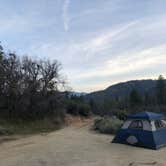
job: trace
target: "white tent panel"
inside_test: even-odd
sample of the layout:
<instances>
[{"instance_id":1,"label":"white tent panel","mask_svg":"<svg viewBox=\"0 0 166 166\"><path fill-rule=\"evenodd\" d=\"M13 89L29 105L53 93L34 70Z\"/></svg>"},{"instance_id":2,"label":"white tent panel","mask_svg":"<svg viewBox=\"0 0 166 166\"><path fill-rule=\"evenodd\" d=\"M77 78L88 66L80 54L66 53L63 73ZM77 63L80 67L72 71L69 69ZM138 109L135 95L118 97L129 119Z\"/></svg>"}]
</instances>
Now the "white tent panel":
<instances>
[{"instance_id":1,"label":"white tent panel","mask_svg":"<svg viewBox=\"0 0 166 166\"><path fill-rule=\"evenodd\" d=\"M152 131L156 131L155 122L156 121L151 121Z\"/></svg>"},{"instance_id":2,"label":"white tent panel","mask_svg":"<svg viewBox=\"0 0 166 166\"><path fill-rule=\"evenodd\" d=\"M154 127L154 130L152 130L152 126L151 122L150 122L147 120L141 120L143 125L143 130L150 131L154 131L155 129ZM130 125L133 121L136 121L134 120L128 120L123 124L122 129L128 129Z\"/></svg>"},{"instance_id":3,"label":"white tent panel","mask_svg":"<svg viewBox=\"0 0 166 166\"><path fill-rule=\"evenodd\" d=\"M130 125L132 121L131 120L127 120L126 123L125 121L122 127L122 129L127 129Z\"/></svg>"}]
</instances>

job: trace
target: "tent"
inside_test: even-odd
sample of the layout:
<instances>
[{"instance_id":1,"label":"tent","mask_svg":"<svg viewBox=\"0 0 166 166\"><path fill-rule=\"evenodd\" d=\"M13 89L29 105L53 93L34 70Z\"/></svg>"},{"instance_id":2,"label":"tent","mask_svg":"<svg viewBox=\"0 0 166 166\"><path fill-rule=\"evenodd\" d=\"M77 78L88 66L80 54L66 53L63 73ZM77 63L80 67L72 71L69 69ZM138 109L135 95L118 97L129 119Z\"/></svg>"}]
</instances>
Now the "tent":
<instances>
[{"instance_id":1,"label":"tent","mask_svg":"<svg viewBox=\"0 0 166 166\"><path fill-rule=\"evenodd\" d=\"M126 121L115 137L112 142L115 143L119 143L132 145L144 147L152 149L158 149L164 146L166 146L166 116L162 114L155 113L149 112L141 112L136 114L128 116L127 120Z\"/></svg>"}]
</instances>

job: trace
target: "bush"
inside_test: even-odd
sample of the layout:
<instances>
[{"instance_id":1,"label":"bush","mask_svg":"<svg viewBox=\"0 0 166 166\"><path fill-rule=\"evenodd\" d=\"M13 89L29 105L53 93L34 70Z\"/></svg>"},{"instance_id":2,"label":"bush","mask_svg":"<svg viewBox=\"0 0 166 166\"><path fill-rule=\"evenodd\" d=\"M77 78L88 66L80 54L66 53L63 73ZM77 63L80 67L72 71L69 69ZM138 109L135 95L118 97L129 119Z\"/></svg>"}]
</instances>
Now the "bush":
<instances>
[{"instance_id":1,"label":"bush","mask_svg":"<svg viewBox=\"0 0 166 166\"><path fill-rule=\"evenodd\" d=\"M93 129L95 130L99 130L101 122L103 121L103 118L97 118L94 120Z\"/></svg>"},{"instance_id":2,"label":"bush","mask_svg":"<svg viewBox=\"0 0 166 166\"><path fill-rule=\"evenodd\" d=\"M115 116L117 116L117 118L121 120L125 120L127 118L128 112L125 110L118 110L115 112Z\"/></svg>"},{"instance_id":3,"label":"bush","mask_svg":"<svg viewBox=\"0 0 166 166\"><path fill-rule=\"evenodd\" d=\"M9 135L13 133L7 128L0 126L0 136L5 135Z\"/></svg>"},{"instance_id":4,"label":"bush","mask_svg":"<svg viewBox=\"0 0 166 166\"><path fill-rule=\"evenodd\" d=\"M64 110L64 97L61 91L60 91L62 87L65 88L65 81L60 73L61 68L61 64L56 60L52 61L48 60L36 60L32 58L28 57L24 57L22 58L14 53L10 52L6 54L0 44L0 117L6 119L14 120L19 119L29 121L36 120L40 120L48 117L50 118L54 117L58 118L62 116L65 117L64 111L60 112L59 110Z\"/></svg>"},{"instance_id":5,"label":"bush","mask_svg":"<svg viewBox=\"0 0 166 166\"><path fill-rule=\"evenodd\" d=\"M79 113L77 103L69 99L67 102L66 106L67 112L68 113L72 115L73 115L77 116Z\"/></svg>"},{"instance_id":6,"label":"bush","mask_svg":"<svg viewBox=\"0 0 166 166\"><path fill-rule=\"evenodd\" d=\"M9 121L5 120L1 120L0 118L0 136L13 135L11 134L20 135L27 135L31 134L46 133L60 129L64 124L61 119L52 117L54 118L51 119L50 117L48 118L47 118L40 120L27 121L23 120L11 120Z\"/></svg>"},{"instance_id":7,"label":"bush","mask_svg":"<svg viewBox=\"0 0 166 166\"><path fill-rule=\"evenodd\" d=\"M94 124L94 129L102 133L109 134L114 134L119 130L122 125L123 121L120 120L116 118L106 117L105 118L101 118L95 119Z\"/></svg>"},{"instance_id":8,"label":"bush","mask_svg":"<svg viewBox=\"0 0 166 166\"><path fill-rule=\"evenodd\" d=\"M87 104L83 103L79 105L79 115L86 117L90 116L91 112L90 106Z\"/></svg>"},{"instance_id":9,"label":"bush","mask_svg":"<svg viewBox=\"0 0 166 166\"><path fill-rule=\"evenodd\" d=\"M66 107L67 113L71 114L72 115L78 116L78 115L86 117L90 116L91 112L90 106L86 103L83 101L79 101L71 99L68 99L67 104L66 102Z\"/></svg>"}]
</instances>

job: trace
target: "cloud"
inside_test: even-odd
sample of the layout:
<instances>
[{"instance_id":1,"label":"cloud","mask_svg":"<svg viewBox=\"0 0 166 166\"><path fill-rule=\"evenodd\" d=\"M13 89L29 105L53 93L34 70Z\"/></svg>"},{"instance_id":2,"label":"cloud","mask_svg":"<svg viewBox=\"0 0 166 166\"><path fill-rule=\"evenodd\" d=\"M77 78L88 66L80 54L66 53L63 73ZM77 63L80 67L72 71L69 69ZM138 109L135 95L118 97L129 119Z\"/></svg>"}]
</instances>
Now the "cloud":
<instances>
[{"instance_id":1,"label":"cloud","mask_svg":"<svg viewBox=\"0 0 166 166\"><path fill-rule=\"evenodd\" d=\"M43 56L47 54L50 59L54 59L56 58L63 62L66 66L66 64L71 66L72 68L71 64L75 64L74 66L81 66L83 65L79 65L83 63L88 65L90 60L94 59L95 57L95 63L100 57L101 59L100 53L104 53L106 50L110 49L112 45L116 40L120 40L124 36L126 31L133 27L136 23L134 20L133 22L127 23L126 24L117 26L113 28L107 29L105 29L99 32L96 32L92 35L87 38L84 38L78 41L74 40L67 41L66 43L50 42L40 44L37 46L31 48L32 52L36 54L43 55Z\"/></svg>"},{"instance_id":2,"label":"cloud","mask_svg":"<svg viewBox=\"0 0 166 166\"><path fill-rule=\"evenodd\" d=\"M166 73L164 69L165 68L166 56L165 57L166 51L166 44L159 46L155 48L151 48L143 50L140 52L129 52L131 53L121 55L115 58L110 59L108 62L103 63L99 66L94 67L93 69L87 70L85 71L87 72L81 72L81 71L76 74L73 73L72 78L72 86L77 90L81 91L85 90L88 92L104 89L113 84L124 81L139 79L155 79L161 74L166 76Z\"/></svg>"},{"instance_id":3,"label":"cloud","mask_svg":"<svg viewBox=\"0 0 166 166\"><path fill-rule=\"evenodd\" d=\"M166 28L166 24L163 20L165 21L166 15L161 15L154 17L146 17L115 25L111 27L105 27L100 30L96 30L82 37L78 36L72 36L72 38L65 41L61 42L54 41L49 43L44 43L35 48L35 49L39 55L48 55L52 59L59 59L62 63L64 67L64 72L66 72L70 81L72 86L77 90L81 90L91 91L104 88L112 83L128 79L145 78L150 77L163 72L162 68L166 63L166 34L165 30ZM64 14L69 12L67 12L70 1L65 1L66 6ZM69 28L67 25L66 32ZM142 73L139 75L135 73ZM69 18L67 14L66 17Z\"/></svg>"},{"instance_id":4,"label":"cloud","mask_svg":"<svg viewBox=\"0 0 166 166\"><path fill-rule=\"evenodd\" d=\"M52 26L56 24L56 20L54 20L54 23L52 19L46 19L48 20L43 19L40 15L40 12L34 12L28 13L21 15L16 13L12 13L11 11L11 14L4 16L0 16L0 34L7 36L9 34L13 34L15 35L17 33L24 33L25 36L27 34L25 33L29 33L36 32L38 29L43 28L47 28Z\"/></svg>"},{"instance_id":5,"label":"cloud","mask_svg":"<svg viewBox=\"0 0 166 166\"><path fill-rule=\"evenodd\" d=\"M68 31L69 29L69 24L70 20L69 16L69 12L68 9L69 11L69 6L71 1L69 0L64 0L63 8L62 11L62 15L64 26L65 31Z\"/></svg>"},{"instance_id":6,"label":"cloud","mask_svg":"<svg viewBox=\"0 0 166 166\"><path fill-rule=\"evenodd\" d=\"M133 52L133 51L129 53L120 55L117 57L116 58L114 57L108 61L103 64L101 68L101 66L97 67L93 70L77 75L74 76L75 81L76 80L81 79L85 79L95 78L97 79L106 77L116 76L133 72L138 72L146 69L151 68L162 65L164 65L166 61L166 55L165 57L166 49L166 44L164 44L159 46L143 50L140 52Z\"/></svg>"},{"instance_id":7,"label":"cloud","mask_svg":"<svg viewBox=\"0 0 166 166\"><path fill-rule=\"evenodd\" d=\"M26 17L26 20L24 17L16 15L13 15L13 16L6 18L1 18L0 25L1 26L0 33L11 33L11 31L14 32L12 31L19 32L25 32L29 27L30 29L29 19L28 21Z\"/></svg>"},{"instance_id":8,"label":"cloud","mask_svg":"<svg viewBox=\"0 0 166 166\"><path fill-rule=\"evenodd\" d=\"M72 21L82 20L80 19L85 18L96 15L96 16L101 15L108 12L108 10L110 14L111 13L116 12L116 11L119 7L118 0L114 1L100 1L93 3L92 7L88 8L84 8L84 6L82 10L82 8L79 8L79 12L72 14L71 12L71 17Z\"/></svg>"},{"instance_id":9,"label":"cloud","mask_svg":"<svg viewBox=\"0 0 166 166\"><path fill-rule=\"evenodd\" d=\"M89 51L89 56L91 56L98 52L108 49L110 46L111 48L112 43L117 40L123 37L124 33L125 32L130 29L138 22L136 21L132 21L134 22L130 22L123 25L118 25L118 27L112 28L109 30L104 30L104 32L96 37L93 38L88 41L87 43L83 44L84 46L83 45L84 50L89 50L90 52Z\"/></svg>"}]
</instances>

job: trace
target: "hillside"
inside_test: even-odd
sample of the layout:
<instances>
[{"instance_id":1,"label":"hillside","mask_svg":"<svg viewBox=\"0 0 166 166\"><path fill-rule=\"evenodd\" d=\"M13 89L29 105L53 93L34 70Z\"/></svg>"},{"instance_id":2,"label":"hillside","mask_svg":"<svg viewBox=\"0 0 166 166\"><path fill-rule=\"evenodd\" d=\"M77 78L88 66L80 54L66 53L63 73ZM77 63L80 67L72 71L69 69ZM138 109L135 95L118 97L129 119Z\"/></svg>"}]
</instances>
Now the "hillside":
<instances>
[{"instance_id":1,"label":"hillside","mask_svg":"<svg viewBox=\"0 0 166 166\"><path fill-rule=\"evenodd\" d=\"M120 83L113 85L109 87L104 90L90 93L86 95L86 97L88 100L92 99L96 101L100 101L101 102L105 100L103 99L114 98L121 98L128 97L130 93L133 89L137 90L140 95L144 95L145 93L149 93L151 94L155 92L155 90L156 80L153 80L149 79L147 80L136 80Z\"/></svg>"}]
</instances>

